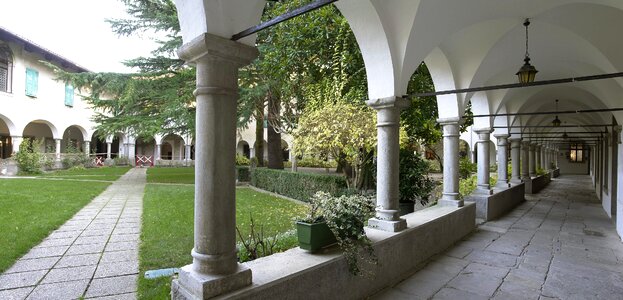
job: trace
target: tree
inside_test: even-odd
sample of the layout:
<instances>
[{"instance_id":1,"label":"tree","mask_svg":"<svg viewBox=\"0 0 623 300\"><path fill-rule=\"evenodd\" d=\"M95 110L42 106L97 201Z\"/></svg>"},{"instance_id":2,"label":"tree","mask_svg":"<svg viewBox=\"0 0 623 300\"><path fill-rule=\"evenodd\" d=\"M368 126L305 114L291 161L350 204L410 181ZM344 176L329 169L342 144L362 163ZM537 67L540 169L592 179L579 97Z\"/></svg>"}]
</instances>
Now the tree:
<instances>
[{"instance_id":1,"label":"tree","mask_svg":"<svg viewBox=\"0 0 623 300\"><path fill-rule=\"evenodd\" d=\"M324 159L342 157L354 168L352 174L345 174L349 179L349 187L361 188L363 184L365 166L370 164L372 157L371 153L376 145L376 115L374 111L367 107L340 102L330 103L316 110L312 110L301 116L298 129L294 133L297 155L312 155Z\"/></svg>"}]
</instances>

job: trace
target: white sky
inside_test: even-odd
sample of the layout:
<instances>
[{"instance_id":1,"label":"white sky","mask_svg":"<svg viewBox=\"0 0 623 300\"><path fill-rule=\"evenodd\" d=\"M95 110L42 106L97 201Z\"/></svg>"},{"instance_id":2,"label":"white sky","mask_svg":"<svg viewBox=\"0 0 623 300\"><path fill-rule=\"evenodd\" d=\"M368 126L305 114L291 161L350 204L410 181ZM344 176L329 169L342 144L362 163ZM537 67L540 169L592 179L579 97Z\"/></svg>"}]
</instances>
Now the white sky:
<instances>
[{"instance_id":1,"label":"white sky","mask_svg":"<svg viewBox=\"0 0 623 300\"><path fill-rule=\"evenodd\" d=\"M119 37L112 32L109 24L104 21L108 18L126 18L125 7L119 0L0 0L0 26L57 54L92 71L99 72L132 72L129 68L122 65L123 60L149 55L156 46L150 37Z\"/></svg>"}]
</instances>

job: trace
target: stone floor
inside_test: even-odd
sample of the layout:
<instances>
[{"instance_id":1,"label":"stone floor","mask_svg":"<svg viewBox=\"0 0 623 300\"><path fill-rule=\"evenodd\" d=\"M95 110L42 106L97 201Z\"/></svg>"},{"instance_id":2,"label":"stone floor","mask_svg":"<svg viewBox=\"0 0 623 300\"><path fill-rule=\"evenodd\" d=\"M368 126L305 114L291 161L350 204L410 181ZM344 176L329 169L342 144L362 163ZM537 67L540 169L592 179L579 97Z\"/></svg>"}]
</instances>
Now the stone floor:
<instances>
[{"instance_id":1,"label":"stone floor","mask_svg":"<svg viewBox=\"0 0 623 300\"><path fill-rule=\"evenodd\" d=\"M481 224L476 232L443 254L434 258L425 267L402 282L377 294L373 299L623 299L623 244L616 233L613 222L608 218L595 194L588 176L564 176L555 180L544 190L538 194L526 196L527 201L507 215L497 220Z\"/></svg>"},{"instance_id":2,"label":"stone floor","mask_svg":"<svg viewBox=\"0 0 623 300\"><path fill-rule=\"evenodd\" d=\"M142 200L146 179L146 169L134 168L129 171L57 230L52 233L41 243L16 262L13 266L0 276L0 299L69 299L86 298L109 299L136 299L138 268L138 250L142 209Z\"/></svg>"}]
</instances>

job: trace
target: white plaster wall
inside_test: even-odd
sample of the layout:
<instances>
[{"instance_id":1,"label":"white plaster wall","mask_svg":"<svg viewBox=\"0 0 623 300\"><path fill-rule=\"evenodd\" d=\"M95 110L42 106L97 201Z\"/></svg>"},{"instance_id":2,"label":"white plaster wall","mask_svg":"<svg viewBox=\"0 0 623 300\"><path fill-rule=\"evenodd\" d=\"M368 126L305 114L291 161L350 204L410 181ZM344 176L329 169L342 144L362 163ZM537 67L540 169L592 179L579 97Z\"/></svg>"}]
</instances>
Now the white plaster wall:
<instances>
[{"instance_id":1,"label":"white plaster wall","mask_svg":"<svg viewBox=\"0 0 623 300\"><path fill-rule=\"evenodd\" d=\"M54 76L50 69L39 62L43 57L26 51L18 45L9 43L13 52L12 93L0 92L0 102L2 106L0 113L14 125L9 131L11 136L22 136L25 127L31 122L37 120L43 120L54 126L53 130L53 138L61 138L66 128L72 125L78 125L86 129L89 138L95 124L90 121L94 111L81 99L76 88L74 99L74 106L71 108L64 105L65 93L65 83L54 81ZM25 95L25 76L27 67L39 71L37 97L33 98Z\"/></svg>"},{"instance_id":2,"label":"white plaster wall","mask_svg":"<svg viewBox=\"0 0 623 300\"><path fill-rule=\"evenodd\" d=\"M568 158L569 154L569 149L565 149L560 151L558 158L558 163L560 170L561 174L565 175L565 174L569 175L574 174L584 174L589 175L589 160L585 159L583 163L574 163L570 162Z\"/></svg>"}]
</instances>

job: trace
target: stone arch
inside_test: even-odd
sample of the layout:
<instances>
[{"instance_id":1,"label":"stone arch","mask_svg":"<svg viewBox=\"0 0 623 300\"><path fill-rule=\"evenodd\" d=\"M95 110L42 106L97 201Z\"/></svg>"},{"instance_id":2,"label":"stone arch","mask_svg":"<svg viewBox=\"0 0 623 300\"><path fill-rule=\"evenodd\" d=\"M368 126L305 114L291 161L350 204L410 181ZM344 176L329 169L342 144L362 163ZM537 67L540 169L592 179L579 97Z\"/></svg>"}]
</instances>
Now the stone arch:
<instances>
[{"instance_id":1,"label":"stone arch","mask_svg":"<svg viewBox=\"0 0 623 300\"><path fill-rule=\"evenodd\" d=\"M176 134L167 134L162 138L160 146L160 160L182 160L185 158L184 139L180 136Z\"/></svg>"},{"instance_id":2,"label":"stone arch","mask_svg":"<svg viewBox=\"0 0 623 300\"><path fill-rule=\"evenodd\" d=\"M150 156L154 157L155 149L156 146L155 141L153 137L136 137L135 142L135 154L138 156Z\"/></svg>"},{"instance_id":3,"label":"stone arch","mask_svg":"<svg viewBox=\"0 0 623 300\"><path fill-rule=\"evenodd\" d=\"M14 150L13 140L11 136L16 133L15 125L11 121L11 120L4 116L0 114L0 159L4 159L9 158L12 154ZM16 148L19 145L15 145Z\"/></svg>"},{"instance_id":4,"label":"stone arch","mask_svg":"<svg viewBox=\"0 0 623 300\"><path fill-rule=\"evenodd\" d=\"M93 133L90 140L90 145L91 151L96 153L99 156L105 156L107 153L107 149L108 137L110 136L102 136L101 131L97 130L93 132Z\"/></svg>"},{"instance_id":5,"label":"stone arch","mask_svg":"<svg viewBox=\"0 0 623 300\"><path fill-rule=\"evenodd\" d=\"M250 147L248 142L244 140L240 140L237 145L236 148L236 152L241 155L246 156L244 157L250 158Z\"/></svg>"},{"instance_id":6,"label":"stone arch","mask_svg":"<svg viewBox=\"0 0 623 300\"><path fill-rule=\"evenodd\" d=\"M55 140L60 138L57 128L51 122L44 120L39 119L29 122L24 128L21 135L25 138L37 139L41 139L42 143L40 151L46 153L51 153L55 152Z\"/></svg>"},{"instance_id":7,"label":"stone arch","mask_svg":"<svg viewBox=\"0 0 623 300\"><path fill-rule=\"evenodd\" d=\"M61 142L61 152L66 153L76 151L81 152L85 151L84 146L84 141L91 141L87 139L87 135L85 129L78 125L71 125L64 130L63 135Z\"/></svg>"},{"instance_id":8,"label":"stone arch","mask_svg":"<svg viewBox=\"0 0 623 300\"><path fill-rule=\"evenodd\" d=\"M282 139L281 142L282 156L284 161L289 161L290 159L290 151L291 151L290 147L286 141Z\"/></svg>"}]
</instances>

